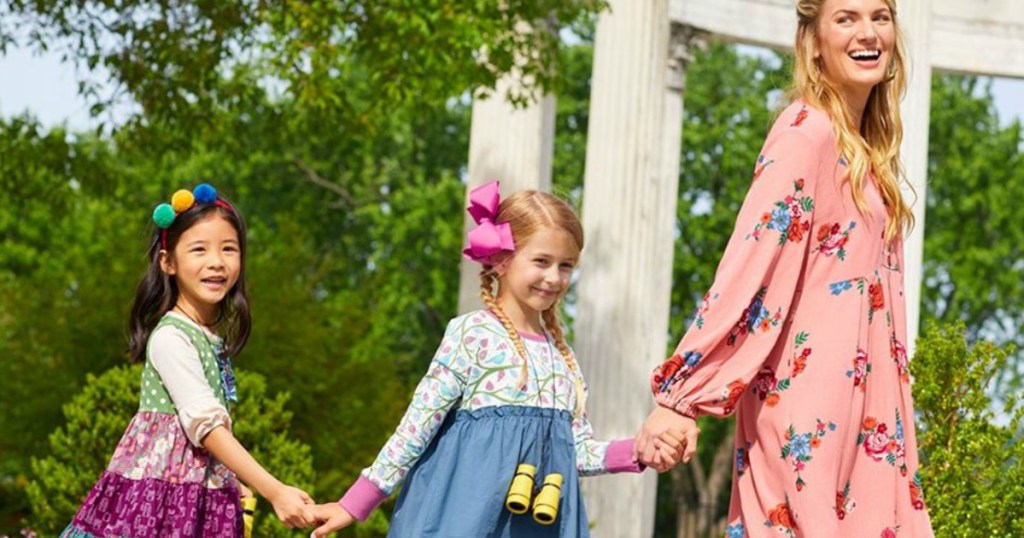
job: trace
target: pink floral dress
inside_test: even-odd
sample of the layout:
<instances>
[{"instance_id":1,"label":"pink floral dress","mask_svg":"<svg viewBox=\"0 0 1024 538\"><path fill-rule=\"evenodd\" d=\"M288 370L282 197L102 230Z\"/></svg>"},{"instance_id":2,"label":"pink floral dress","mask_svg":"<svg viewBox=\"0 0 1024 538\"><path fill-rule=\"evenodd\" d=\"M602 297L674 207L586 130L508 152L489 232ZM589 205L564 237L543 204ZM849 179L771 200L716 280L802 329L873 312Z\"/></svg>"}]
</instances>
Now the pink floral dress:
<instances>
[{"instance_id":1,"label":"pink floral dress","mask_svg":"<svg viewBox=\"0 0 1024 538\"><path fill-rule=\"evenodd\" d=\"M933 537L920 480L907 357L902 243L884 240L887 213L878 189L870 181L864 194L870 211L862 214L854 203L829 116L798 101L783 112L771 130L755 168L753 180L713 283L699 306L695 319L673 355L653 372L652 387L658 403L689 416L737 414L733 485L726 538L761 537Z\"/></svg>"}]
</instances>

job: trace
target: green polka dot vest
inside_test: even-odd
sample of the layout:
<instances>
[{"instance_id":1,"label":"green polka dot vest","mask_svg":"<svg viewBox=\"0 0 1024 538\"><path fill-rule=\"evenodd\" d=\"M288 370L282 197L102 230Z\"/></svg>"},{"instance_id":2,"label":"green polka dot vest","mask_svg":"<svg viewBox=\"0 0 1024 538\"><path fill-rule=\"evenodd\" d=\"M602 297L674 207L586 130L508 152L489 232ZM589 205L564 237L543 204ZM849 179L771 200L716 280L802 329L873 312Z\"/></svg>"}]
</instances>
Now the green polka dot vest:
<instances>
[{"instance_id":1,"label":"green polka dot vest","mask_svg":"<svg viewBox=\"0 0 1024 538\"><path fill-rule=\"evenodd\" d=\"M222 386L215 351L209 339L195 326L173 316L165 315L154 329L154 332L162 327L170 325L184 332L188 337L198 353L206 379L221 404L227 408L224 390ZM153 366L149 357L150 351L147 346L147 359L143 368L140 396L139 411L152 411L173 414L178 413L159 375Z\"/></svg>"}]
</instances>

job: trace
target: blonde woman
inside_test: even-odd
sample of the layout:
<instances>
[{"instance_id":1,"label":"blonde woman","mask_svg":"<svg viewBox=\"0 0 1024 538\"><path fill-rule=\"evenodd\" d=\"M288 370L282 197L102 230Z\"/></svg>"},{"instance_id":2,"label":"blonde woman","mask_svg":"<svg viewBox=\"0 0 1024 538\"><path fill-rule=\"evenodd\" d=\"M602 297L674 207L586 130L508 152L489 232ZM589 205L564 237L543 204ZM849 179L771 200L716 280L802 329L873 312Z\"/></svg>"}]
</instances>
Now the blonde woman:
<instances>
[{"instance_id":1,"label":"blonde woman","mask_svg":"<svg viewBox=\"0 0 1024 538\"><path fill-rule=\"evenodd\" d=\"M899 148L903 132L898 107L905 84L906 69L895 0L801 0L797 3L798 23L793 103L780 114L756 163L751 186L712 285L674 355L653 371L652 388L659 405L638 433L635 453L641 460L656 463L653 439L669 430L687 439L683 462L696 452L696 417L737 415L733 484L726 537L933 537L921 484L907 361L902 239L913 219L900 190Z\"/></svg>"}]
</instances>

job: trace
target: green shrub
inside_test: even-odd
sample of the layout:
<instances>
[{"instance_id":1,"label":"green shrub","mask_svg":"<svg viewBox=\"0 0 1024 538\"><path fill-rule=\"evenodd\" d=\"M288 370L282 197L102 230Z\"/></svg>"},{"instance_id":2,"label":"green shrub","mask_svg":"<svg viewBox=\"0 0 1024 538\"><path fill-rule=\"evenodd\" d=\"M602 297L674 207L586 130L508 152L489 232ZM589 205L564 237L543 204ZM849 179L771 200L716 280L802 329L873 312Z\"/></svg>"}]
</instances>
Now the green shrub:
<instances>
[{"instance_id":1,"label":"green shrub","mask_svg":"<svg viewBox=\"0 0 1024 538\"><path fill-rule=\"evenodd\" d=\"M32 459L33 478L26 488L31 508L30 525L44 536L54 536L69 523L86 495L105 469L121 436L138 406L141 366L117 366L98 376L89 375L84 389L63 406L65 424L49 436L50 453L45 457ZM290 396L286 393L267 395L265 379L260 374L238 372L240 402L232 409L235 434L265 468L284 482L303 488L312 495L313 471L312 458L309 447L288 437L288 429L292 416L284 407ZM254 536L265 537L307 536L308 532L288 530L278 522L269 503L261 499L257 506Z\"/></svg>"},{"instance_id":2,"label":"green shrub","mask_svg":"<svg viewBox=\"0 0 1024 538\"><path fill-rule=\"evenodd\" d=\"M924 493L936 536L965 538L1024 537L1024 462L1024 444L1020 440L1024 417L1024 408L1017 394L1004 395L1000 413L996 413L990 392L995 377L1006 368L1011 349L999 348L988 342L979 342L972 349L966 345L964 324L930 329L920 339L911 367L915 380L913 388L921 453Z\"/></svg>"}]
</instances>

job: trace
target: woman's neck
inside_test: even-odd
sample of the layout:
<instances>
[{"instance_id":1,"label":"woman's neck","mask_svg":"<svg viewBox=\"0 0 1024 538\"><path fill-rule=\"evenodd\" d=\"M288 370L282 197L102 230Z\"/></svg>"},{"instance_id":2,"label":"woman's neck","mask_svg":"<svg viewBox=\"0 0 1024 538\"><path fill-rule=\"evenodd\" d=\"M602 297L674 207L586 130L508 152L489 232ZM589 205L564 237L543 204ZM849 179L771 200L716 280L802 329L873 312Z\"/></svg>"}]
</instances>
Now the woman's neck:
<instances>
[{"instance_id":1,"label":"woman's neck","mask_svg":"<svg viewBox=\"0 0 1024 538\"><path fill-rule=\"evenodd\" d=\"M866 105L871 93L870 89L866 91L858 88L842 88L843 105L845 108L850 121L856 132L860 132L864 112L866 108Z\"/></svg>"}]
</instances>

